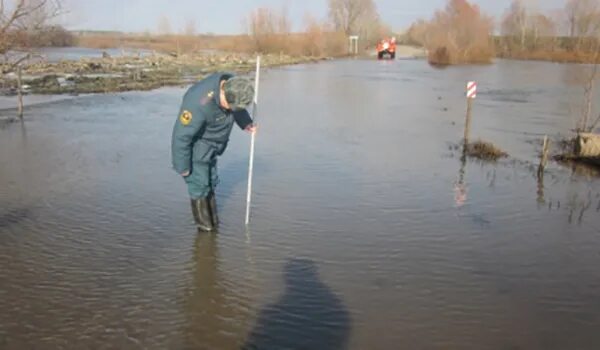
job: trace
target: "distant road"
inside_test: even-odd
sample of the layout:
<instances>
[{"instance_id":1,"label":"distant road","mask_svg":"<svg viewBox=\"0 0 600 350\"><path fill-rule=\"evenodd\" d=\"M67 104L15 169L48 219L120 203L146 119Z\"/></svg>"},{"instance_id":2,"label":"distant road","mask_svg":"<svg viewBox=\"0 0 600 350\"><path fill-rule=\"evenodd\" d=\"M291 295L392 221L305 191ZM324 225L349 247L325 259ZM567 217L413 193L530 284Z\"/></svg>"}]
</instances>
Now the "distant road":
<instances>
[{"instance_id":1,"label":"distant road","mask_svg":"<svg viewBox=\"0 0 600 350\"><path fill-rule=\"evenodd\" d=\"M423 58L427 56L427 52L424 48L420 48L412 46L404 45L397 45L396 50L396 57L405 58L415 58L413 57Z\"/></svg>"},{"instance_id":2,"label":"distant road","mask_svg":"<svg viewBox=\"0 0 600 350\"><path fill-rule=\"evenodd\" d=\"M427 55L427 51L423 48L416 47L407 45L397 45L396 50L396 58L425 58ZM376 53L374 49L367 50L367 56L375 57Z\"/></svg>"}]
</instances>

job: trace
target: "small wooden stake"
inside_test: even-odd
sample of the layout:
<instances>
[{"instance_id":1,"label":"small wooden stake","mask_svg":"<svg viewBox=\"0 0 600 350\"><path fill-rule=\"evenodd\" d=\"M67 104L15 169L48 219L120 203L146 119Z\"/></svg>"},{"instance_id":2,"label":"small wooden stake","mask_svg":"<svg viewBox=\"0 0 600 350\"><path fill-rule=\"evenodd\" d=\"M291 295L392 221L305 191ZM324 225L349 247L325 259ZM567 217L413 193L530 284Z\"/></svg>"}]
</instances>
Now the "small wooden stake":
<instances>
[{"instance_id":1,"label":"small wooden stake","mask_svg":"<svg viewBox=\"0 0 600 350\"><path fill-rule=\"evenodd\" d=\"M540 163L538 169L538 177L543 177L544 171L547 164L549 150L550 146L550 142L548 137L546 134L544 137L542 151L540 158L541 158Z\"/></svg>"},{"instance_id":2,"label":"small wooden stake","mask_svg":"<svg viewBox=\"0 0 600 350\"><path fill-rule=\"evenodd\" d=\"M23 117L23 112L24 108L23 104L22 83L22 71L21 66L18 66L17 71L17 85L18 85L17 89L18 99L18 116L21 120Z\"/></svg>"},{"instance_id":3,"label":"small wooden stake","mask_svg":"<svg viewBox=\"0 0 600 350\"><path fill-rule=\"evenodd\" d=\"M472 109L473 99L471 98L467 98L467 109L465 126L464 133L464 141L465 145L467 145L469 141L472 115Z\"/></svg>"}]
</instances>

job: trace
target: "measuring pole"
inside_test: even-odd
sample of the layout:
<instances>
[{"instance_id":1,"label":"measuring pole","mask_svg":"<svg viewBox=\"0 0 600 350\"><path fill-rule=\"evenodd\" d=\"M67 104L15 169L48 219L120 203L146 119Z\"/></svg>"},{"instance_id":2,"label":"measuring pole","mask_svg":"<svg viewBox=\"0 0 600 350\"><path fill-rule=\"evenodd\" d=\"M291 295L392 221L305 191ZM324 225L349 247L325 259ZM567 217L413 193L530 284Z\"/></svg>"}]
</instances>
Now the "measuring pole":
<instances>
[{"instance_id":1,"label":"measuring pole","mask_svg":"<svg viewBox=\"0 0 600 350\"><path fill-rule=\"evenodd\" d=\"M252 188L253 166L255 143L256 132L253 132L251 136L251 140L249 161L248 182L247 195L246 212L245 221L245 225L249 225L250 213L251 198ZM260 67L260 56L257 56L256 70L255 77L255 85L253 105L252 111L252 115L253 123L256 123L257 114L258 96L259 89Z\"/></svg>"}]
</instances>

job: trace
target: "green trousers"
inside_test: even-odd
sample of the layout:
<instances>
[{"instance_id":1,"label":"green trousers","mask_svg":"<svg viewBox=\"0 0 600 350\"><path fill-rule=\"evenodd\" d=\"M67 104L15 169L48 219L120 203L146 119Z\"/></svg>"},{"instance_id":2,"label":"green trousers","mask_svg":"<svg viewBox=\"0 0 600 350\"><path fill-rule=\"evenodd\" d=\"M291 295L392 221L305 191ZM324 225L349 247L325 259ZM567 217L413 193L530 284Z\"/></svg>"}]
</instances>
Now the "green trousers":
<instances>
[{"instance_id":1,"label":"green trousers","mask_svg":"<svg viewBox=\"0 0 600 350\"><path fill-rule=\"evenodd\" d=\"M192 167L190 175L184 178L188 188L188 192L191 199L198 199L207 197L211 191L214 191L219 181L217 170L217 161L216 157L214 159L208 162L200 162L194 161Z\"/></svg>"}]
</instances>

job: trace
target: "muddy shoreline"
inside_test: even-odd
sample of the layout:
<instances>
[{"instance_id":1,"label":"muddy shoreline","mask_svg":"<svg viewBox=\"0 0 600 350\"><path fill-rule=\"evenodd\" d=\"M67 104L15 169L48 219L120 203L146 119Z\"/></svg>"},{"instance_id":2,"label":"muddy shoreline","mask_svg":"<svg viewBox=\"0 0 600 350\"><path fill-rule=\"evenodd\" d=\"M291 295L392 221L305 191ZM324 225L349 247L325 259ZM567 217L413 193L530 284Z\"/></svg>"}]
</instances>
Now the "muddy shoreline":
<instances>
[{"instance_id":1,"label":"muddy shoreline","mask_svg":"<svg viewBox=\"0 0 600 350\"><path fill-rule=\"evenodd\" d=\"M23 91L27 94L70 94L101 93L150 90L166 86L175 86L189 83L200 79L216 71L230 71L238 73L252 72L256 64L256 57L251 55L222 53L224 54L201 54L174 56L162 54L116 57L83 58L75 61L43 62L32 62L23 68ZM284 55L264 55L261 59L262 67L273 67L316 62L331 59L324 57L295 57ZM11 72L2 75L0 82L0 95L5 96L17 95L17 73ZM0 65L0 70L4 72L8 70L8 65Z\"/></svg>"}]
</instances>

